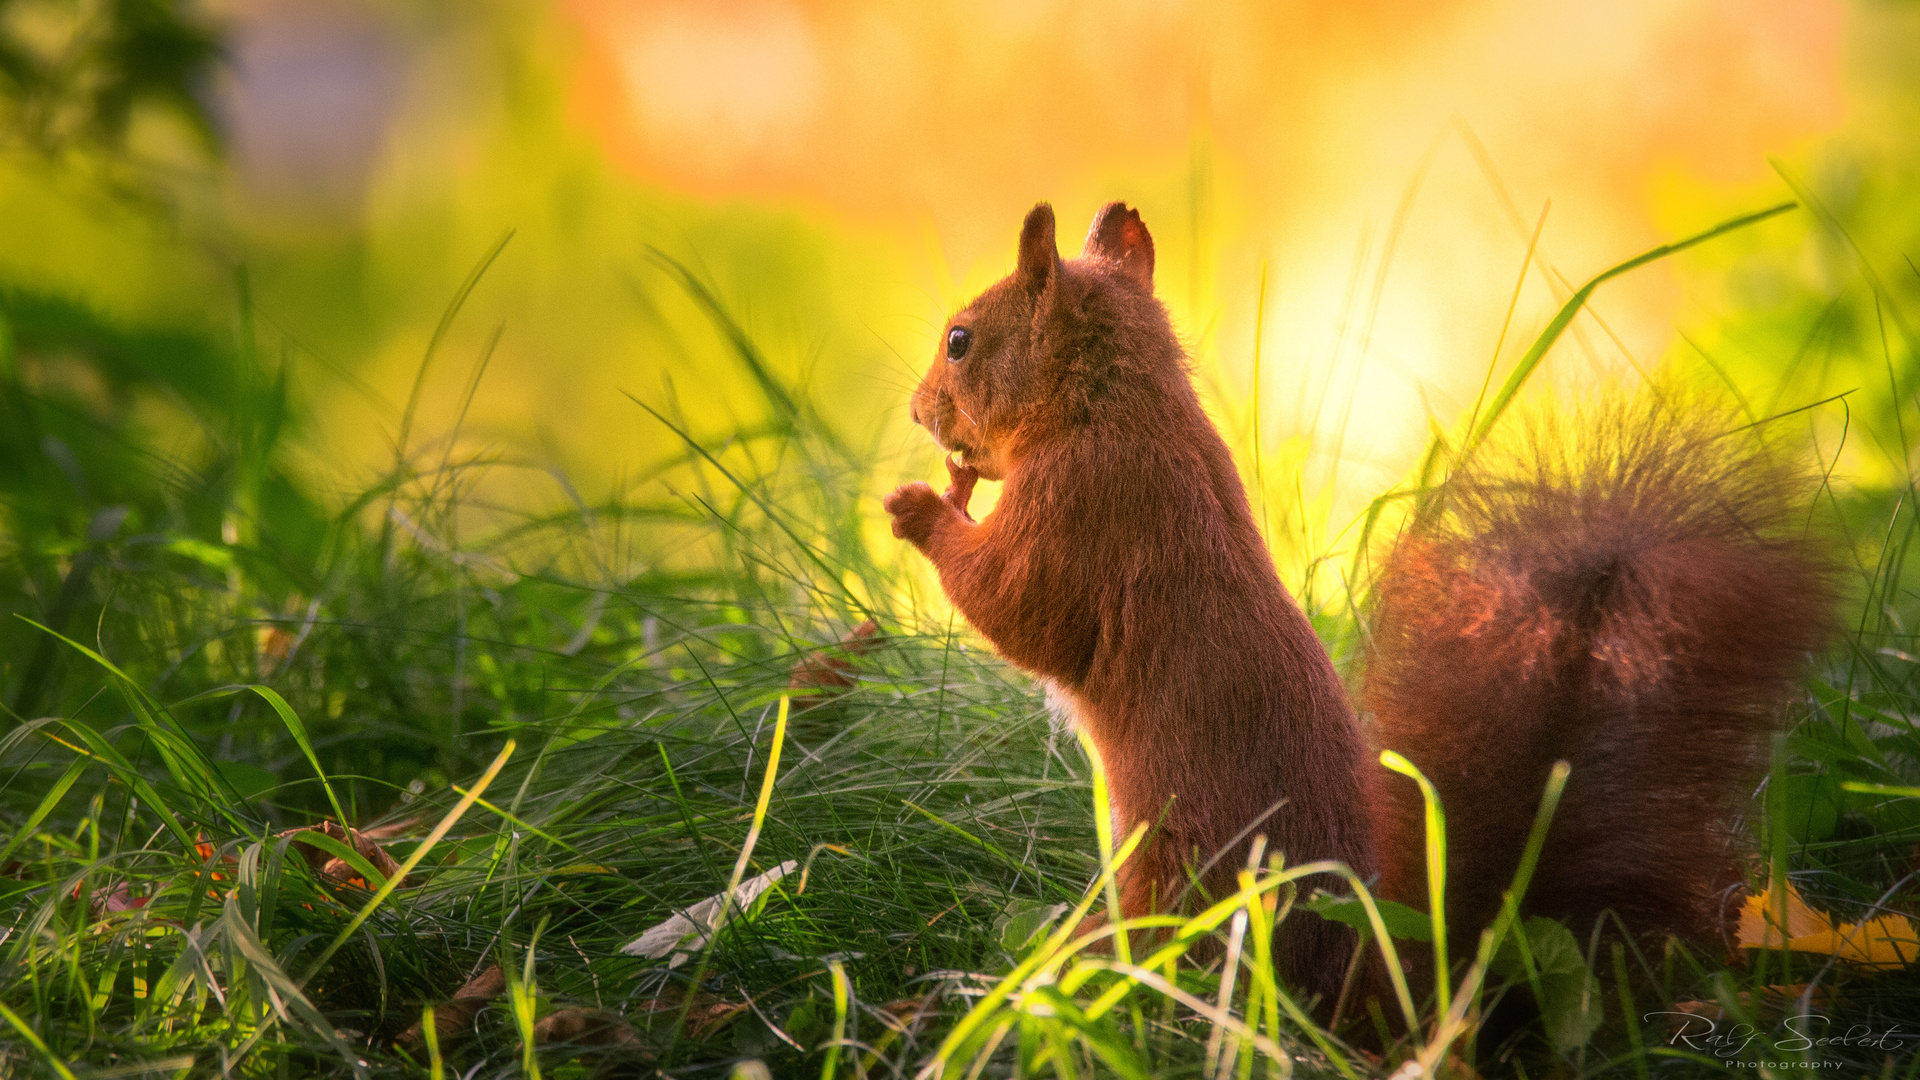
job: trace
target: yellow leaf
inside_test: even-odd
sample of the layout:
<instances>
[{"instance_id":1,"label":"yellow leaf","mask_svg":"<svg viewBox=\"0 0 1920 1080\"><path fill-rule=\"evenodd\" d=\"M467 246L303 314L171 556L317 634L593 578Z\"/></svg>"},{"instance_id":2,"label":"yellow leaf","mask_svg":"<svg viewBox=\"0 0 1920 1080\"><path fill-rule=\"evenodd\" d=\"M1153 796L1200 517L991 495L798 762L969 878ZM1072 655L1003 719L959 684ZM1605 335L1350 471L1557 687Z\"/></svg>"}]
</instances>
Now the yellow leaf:
<instances>
[{"instance_id":1,"label":"yellow leaf","mask_svg":"<svg viewBox=\"0 0 1920 1080\"><path fill-rule=\"evenodd\" d=\"M1739 920L1738 933L1740 946L1748 948L1778 948L1780 944L1776 922L1779 917L1780 899L1778 891L1770 888L1766 893L1749 895L1743 905ZM1789 939L1831 930L1832 920L1811 908L1789 883L1786 890L1785 929Z\"/></svg>"},{"instance_id":2,"label":"yellow leaf","mask_svg":"<svg viewBox=\"0 0 1920 1080\"><path fill-rule=\"evenodd\" d=\"M1833 956L1860 966L1878 969L1902 969L1920 960L1920 932L1906 916L1889 913L1859 925L1839 922L1807 905L1790 883L1786 886L1784 949ZM1782 949L1782 929L1778 926L1780 899L1778 892L1770 889L1766 894L1748 896L1742 908L1738 929L1739 946L1746 948Z\"/></svg>"}]
</instances>

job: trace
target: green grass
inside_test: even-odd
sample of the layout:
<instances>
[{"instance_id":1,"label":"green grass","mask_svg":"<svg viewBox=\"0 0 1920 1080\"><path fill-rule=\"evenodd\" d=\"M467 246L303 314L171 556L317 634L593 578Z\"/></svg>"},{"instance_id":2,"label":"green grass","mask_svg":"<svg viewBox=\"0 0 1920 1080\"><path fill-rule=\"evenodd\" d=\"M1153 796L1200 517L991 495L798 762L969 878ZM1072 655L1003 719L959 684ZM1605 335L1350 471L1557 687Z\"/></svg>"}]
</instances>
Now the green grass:
<instances>
[{"instance_id":1,"label":"green grass","mask_svg":"<svg viewBox=\"0 0 1920 1080\"><path fill-rule=\"evenodd\" d=\"M717 445L695 443L638 471L622 495L531 509L493 502L488 481L516 463L462 452L453 432L411 431L385 478L359 492L323 494L295 465L303 403L256 348L243 293L235 343L128 329L69 301L18 290L0 295L0 389L7 412L0 691L13 714L0 741L0 1072L8 1076L730 1075L745 1060L781 1075L907 1076L942 1061L957 1075L1383 1075L1407 1057L1436 1068L1450 1051L1478 1051L1491 1071L1569 1076L1725 1075L1729 1069L1638 1016L1697 999L1773 1031L1763 987L1818 981L1834 990L1828 1013L1879 1030L1920 1013L1920 980L1761 952L1739 967L1714 957L1607 950L1550 924L1509 920L1441 985L1406 988L1424 1030L1379 1060L1343 1042L1369 1026L1324 1032L1272 973L1266 928L1300 902L1287 883L1311 867L1249 866L1240 893L1171 928L1166 947L1088 951L1078 916L1106 910L1110 869L1133 838L1102 836L1098 775L1077 741L1051 727L1036 688L944 615L900 545L873 546L874 453L849 444L800 388L783 382L709 282L662 256L661 269L714 323L720 354L760 388L769 421ZM1817 903L1854 920L1881 909L1916 912L1920 800L1843 786L1920 782L1909 548L1918 532L1911 492L1824 492L1862 567L1857 621L1809 685L1748 827L1764 860ZM622 954L644 930L789 859L798 865L681 962ZM779 720L790 670L870 616L886 633L844 697ZM386 881L356 848L312 841L355 866L367 888L325 877L285 831L331 817L390 826L380 843L412 873ZM1512 1048L1472 1046L1471 1007L1508 992L1548 1003ZM1823 1047L1847 1075L1912 1076L1920 1058L1906 1047ZM60 374L82 368L173 410L156 428ZM1466 435L1482 437L1573 313L1570 306ZM498 964L503 991L475 1010L450 1001L469 979ZM1342 656L1357 634L1344 596L1316 621ZM461 1022L433 1040L401 1040L429 1005ZM1385 908L1348 915L1403 936L1420 931L1411 913ZM539 1039L584 1008L626 1025ZM634 421L692 430L668 402L647 401ZM1889 379L1912 358L1904 340L1886 345ZM1211 962L1182 959L1201 940L1220 943Z\"/></svg>"}]
</instances>

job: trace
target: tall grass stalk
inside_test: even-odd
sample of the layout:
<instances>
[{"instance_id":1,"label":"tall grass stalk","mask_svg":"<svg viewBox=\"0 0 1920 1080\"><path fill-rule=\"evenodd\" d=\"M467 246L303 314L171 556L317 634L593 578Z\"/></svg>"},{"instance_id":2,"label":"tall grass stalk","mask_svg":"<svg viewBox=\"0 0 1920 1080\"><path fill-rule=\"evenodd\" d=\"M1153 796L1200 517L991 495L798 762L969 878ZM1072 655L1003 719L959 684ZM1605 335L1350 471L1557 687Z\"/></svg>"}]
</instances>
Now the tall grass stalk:
<instances>
[{"instance_id":1,"label":"tall grass stalk","mask_svg":"<svg viewBox=\"0 0 1920 1080\"><path fill-rule=\"evenodd\" d=\"M1389 749L1380 754L1382 765L1415 781L1421 791L1424 807L1424 832L1429 908L1433 939L1436 1010L1442 1018L1451 1012L1451 969L1449 964L1445 898L1446 892L1446 819L1437 792L1425 776L1403 756ZM1441 1032L1435 1029L1433 1041L1438 1042Z\"/></svg>"},{"instance_id":2,"label":"tall grass stalk","mask_svg":"<svg viewBox=\"0 0 1920 1080\"><path fill-rule=\"evenodd\" d=\"M839 1061L846 1039L850 991L843 964L837 960L829 962L833 996L833 1027L821 1073L822 1080L835 1080Z\"/></svg>"}]
</instances>

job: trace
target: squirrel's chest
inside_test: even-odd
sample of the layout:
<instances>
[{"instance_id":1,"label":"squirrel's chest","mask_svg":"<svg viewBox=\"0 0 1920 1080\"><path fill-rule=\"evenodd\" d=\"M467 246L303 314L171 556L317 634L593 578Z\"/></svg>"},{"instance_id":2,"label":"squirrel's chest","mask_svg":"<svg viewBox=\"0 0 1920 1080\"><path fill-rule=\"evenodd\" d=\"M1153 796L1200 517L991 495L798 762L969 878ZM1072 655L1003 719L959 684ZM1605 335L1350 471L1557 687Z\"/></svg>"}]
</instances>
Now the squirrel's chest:
<instances>
[{"instance_id":1,"label":"squirrel's chest","mask_svg":"<svg viewBox=\"0 0 1920 1080\"><path fill-rule=\"evenodd\" d=\"M1080 706L1072 692L1061 686L1054 679L1042 677L1039 681L1044 689L1046 705L1055 730L1063 733L1080 731Z\"/></svg>"}]
</instances>

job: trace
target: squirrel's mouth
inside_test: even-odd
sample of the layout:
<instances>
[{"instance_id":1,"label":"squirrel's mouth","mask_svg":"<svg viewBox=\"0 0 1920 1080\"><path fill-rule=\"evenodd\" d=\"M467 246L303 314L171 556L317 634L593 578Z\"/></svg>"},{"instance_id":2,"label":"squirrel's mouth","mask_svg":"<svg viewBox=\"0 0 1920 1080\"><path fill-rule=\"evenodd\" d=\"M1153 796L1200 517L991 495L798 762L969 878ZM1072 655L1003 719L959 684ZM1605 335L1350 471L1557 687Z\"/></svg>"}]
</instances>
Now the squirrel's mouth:
<instances>
[{"instance_id":1,"label":"squirrel's mouth","mask_svg":"<svg viewBox=\"0 0 1920 1080\"><path fill-rule=\"evenodd\" d=\"M976 422L946 394L939 394L924 404L916 400L913 419L930 433L937 445L952 454L958 455L961 464L978 469L985 468L991 457L983 447L976 445L960 432L978 437L981 433Z\"/></svg>"},{"instance_id":2,"label":"squirrel's mouth","mask_svg":"<svg viewBox=\"0 0 1920 1080\"><path fill-rule=\"evenodd\" d=\"M995 456L987 450L957 442L949 444L943 443L943 446L957 456L960 465L975 470L979 478L996 482L1003 479L1001 468Z\"/></svg>"},{"instance_id":3,"label":"squirrel's mouth","mask_svg":"<svg viewBox=\"0 0 1920 1080\"><path fill-rule=\"evenodd\" d=\"M958 456L960 464L968 466L979 466L982 456L981 452L975 447L961 440L949 436L945 438L936 440L943 448Z\"/></svg>"}]
</instances>

